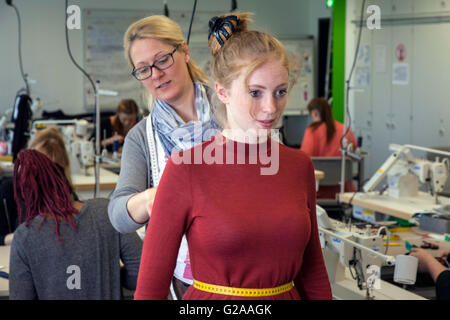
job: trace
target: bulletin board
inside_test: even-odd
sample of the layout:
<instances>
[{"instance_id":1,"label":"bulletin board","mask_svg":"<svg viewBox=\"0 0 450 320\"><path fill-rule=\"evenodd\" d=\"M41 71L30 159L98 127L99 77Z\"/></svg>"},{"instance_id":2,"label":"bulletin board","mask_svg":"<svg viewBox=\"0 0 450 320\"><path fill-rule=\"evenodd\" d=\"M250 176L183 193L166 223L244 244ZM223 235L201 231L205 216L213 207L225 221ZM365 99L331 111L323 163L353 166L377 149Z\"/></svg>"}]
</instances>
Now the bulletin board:
<instances>
[{"instance_id":1,"label":"bulletin board","mask_svg":"<svg viewBox=\"0 0 450 320\"><path fill-rule=\"evenodd\" d=\"M291 79L295 79L295 84L290 91L288 103L285 110L285 114L300 114L305 112L308 104L314 97L315 88L314 71L315 58L314 51L314 41L313 37L296 39L280 37L280 40L288 51L292 60L295 64L295 69L290 75Z\"/></svg>"},{"instance_id":2,"label":"bulletin board","mask_svg":"<svg viewBox=\"0 0 450 320\"><path fill-rule=\"evenodd\" d=\"M125 59L123 47L123 36L128 27L134 22L149 15L162 14L161 10L140 11L136 10L92 9L83 9L84 29L83 41L84 47L84 68L94 81L100 80L99 88L105 90L110 90L118 92L118 96L100 96L101 111L114 111L121 99L130 98L135 100L144 111L147 107L144 95L145 89L131 74L132 70ZM301 110L305 110L314 93L314 40L310 38L287 38L279 37L296 62L298 70L290 75L296 78L296 83L290 93L289 100L285 113L299 114ZM207 42L208 30L208 22L212 17L224 13L221 11L197 11L193 22L189 46L191 53L191 57L207 75L211 75L210 68L211 57ZM187 36L192 11L170 10L170 18L179 24L185 37ZM88 80L84 78L84 98L86 110L91 111L94 107L94 96L92 86Z\"/></svg>"},{"instance_id":3,"label":"bulletin board","mask_svg":"<svg viewBox=\"0 0 450 320\"><path fill-rule=\"evenodd\" d=\"M150 15L162 14L162 10L150 10L146 11L130 10L83 9L84 29L83 41L84 49L84 68L94 81L100 80L99 88L105 90L110 90L118 92L118 96L100 96L101 111L111 111L115 110L119 101L126 98L134 99L142 109L147 109L143 86L131 74L132 70L125 59L123 47L123 37L128 27L136 21ZM210 59L210 53L207 45L208 23L210 18L223 12L196 11L190 37L191 58L202 68L206 67ZM170 10L170 18L179 24L186 39L192 11ZM84 98L86 110L91 111L94 107L94 99L93 88L88 80L84 78Z\"/></svg>"}]
</instances>

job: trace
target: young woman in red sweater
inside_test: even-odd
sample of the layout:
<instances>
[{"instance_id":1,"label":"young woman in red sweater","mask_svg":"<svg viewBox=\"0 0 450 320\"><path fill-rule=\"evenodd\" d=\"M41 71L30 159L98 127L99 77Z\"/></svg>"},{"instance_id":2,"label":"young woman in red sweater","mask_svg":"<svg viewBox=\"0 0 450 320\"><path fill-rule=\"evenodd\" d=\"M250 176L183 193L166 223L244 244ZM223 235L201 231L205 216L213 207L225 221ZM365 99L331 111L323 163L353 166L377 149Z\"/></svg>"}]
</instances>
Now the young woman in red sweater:
<instances>
[{"instance_id":1,"label":"young woman in red sweater","mask_svg":"<svg viewBox=\"0 0 450 320\"><path fill-rule=\"evenodd\" d=\"M146 234L135 299L166 299L181 239L184 233L187 238L194 281L182 299L331 299L331 290L321 250L316 219L314 169L307 154L285 147L269 137L270 129L274 127L285 108L290 81L289 76L290 65L286 50L278 40L266 33L247 30L248 13L236 14L211 18L209 44L213 57L212 68L217 95L223 107L217 110L218 116L222 115L224 131L210 140L171 157L163 174L152 209L152 217Z\"/></svg>"}]
</instances>

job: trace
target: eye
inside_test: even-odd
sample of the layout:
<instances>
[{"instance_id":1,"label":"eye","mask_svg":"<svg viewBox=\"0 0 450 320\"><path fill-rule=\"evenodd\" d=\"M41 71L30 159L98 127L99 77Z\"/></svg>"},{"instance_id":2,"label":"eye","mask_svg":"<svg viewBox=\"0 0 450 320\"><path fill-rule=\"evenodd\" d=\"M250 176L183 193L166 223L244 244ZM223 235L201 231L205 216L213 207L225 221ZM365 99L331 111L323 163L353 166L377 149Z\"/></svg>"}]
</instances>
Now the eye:
<instances>
[{"instance_id":1,"label":"eye","mask_svg":"<svg viewBox=\"0 0 450 320\"><path fill-rule=\"evenodd\" d=\"M250 96L255 98L260 96L261 92L260 94L260 90L249 90L249 92Z\"/></svg>"},{"instance_id":2,"label":"eye","mask_svg":"<svg viewBox=\"0 0 450 320\"><path fill-rule=\"evenodd\" d=\"M163 56L163 57L154 63L157 65L163 65L168 62L169 57L166 55L167 56Z\"/></svg>"},{"instance_id":3,"label":"eye","mask_svg":"<svg viewBox=\"0 0 450 320\"><path fill-rule=\"evenodd\" d=\"M287 89L279 89L281 90L277 90L275 94L278 97L284 97L287 93Z\"/></svg>"},{"instance_id":4,"label":"eye","mask_svg":"<svg viewBox=\"0 0 450 320\"><path fill-rule=\"evenodd\" d=\"M145 74L149 72L150 66L145 66L143 67L142 67L138 69L137 68L137 72L141 74Z\"/></svg>"}]
</instances>

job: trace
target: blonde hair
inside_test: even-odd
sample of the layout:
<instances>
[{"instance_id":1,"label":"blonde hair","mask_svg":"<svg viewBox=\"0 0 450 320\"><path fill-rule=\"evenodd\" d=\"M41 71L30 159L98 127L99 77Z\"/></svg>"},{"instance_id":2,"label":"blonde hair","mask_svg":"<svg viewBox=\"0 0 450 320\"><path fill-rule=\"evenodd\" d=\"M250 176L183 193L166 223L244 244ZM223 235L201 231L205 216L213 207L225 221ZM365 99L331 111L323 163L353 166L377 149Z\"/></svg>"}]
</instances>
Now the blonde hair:
<instances>
[{"instance_id":1,"label":"blonde hair","mask_svg":"<svg viewBox=\"0 0 450 320\"><path fill-rule=\"evenodd\" d=\"M252 13L229 13L218 16L219 18L226 19L233 25L234 30L224 23L223 28L229 35L227 39L221 32L214 33L211 29L211 34L208 40L208 44L213 58L211 70L214 80L218 82L227 89L230 88L232 81L236 79L244 68L248 68L244 80L244 85L246 85L248 78L252 72L271 58L281 62L282 64L289 72L295 68L295 63L289 59L287 51L281 42L271 35L264 32L252 30L248 30L248 25L251 20ZM216 109L215 107L216 116L222 124L226 123L226 113L225 106L219 102L215 94ZM291 79L289 85L289 91L296 81ZM221 41L216 38L216 34L220 37ZM234 16L239 19L230 18Z\"/></svg>"},{"instance_id":2,"label":"blonde hair","mask_svg":"<svg viewBox=\"0 0 450 320\"><path fill-rule=\"evenodd\" d=\"M35 135L33 139L30 143L29 148L40 152L44 154L51 160L63 168L65 175L71 190L75 190L73 188L70 171L70 162L69 157L66 150L64 140L62 136L57 129L53 128L49 128L40 131Z\"/></svg>"},{"instance_id":3,"label":"blonde hair","mask_svg":"<svg viewBox=\"0 0 450 320\"><path fill-rule=\"evenodd\" d=\"M135 40L149 38L156 39L173 46L180 45L180 50L184 50L184 45L185 41L181 29L178 24L166 16L160 15L154 15L141 19L129 26L124 36L123 43L125 56L130 66L134 68L134 64L130 55L130 50L132 45ZM188 59L187 66L190 76L193 81L198 81L205 84L209 84L209 80L207 76L192 59ZM149 103L149 111L153 103L154 99L148 91L145 92Z\"/></svg>"}]
</instances>

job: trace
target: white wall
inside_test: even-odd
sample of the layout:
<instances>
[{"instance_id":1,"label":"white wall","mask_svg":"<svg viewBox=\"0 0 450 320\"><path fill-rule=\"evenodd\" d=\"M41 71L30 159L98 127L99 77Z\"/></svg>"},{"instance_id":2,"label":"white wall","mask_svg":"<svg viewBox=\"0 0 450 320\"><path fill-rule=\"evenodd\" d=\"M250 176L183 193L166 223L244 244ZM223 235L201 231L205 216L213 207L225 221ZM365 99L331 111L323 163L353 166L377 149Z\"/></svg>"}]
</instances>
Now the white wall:
<instances>
[{"instance_id":1,"label":"white wall","mask_svg":"<svg viewBox=\"0 0 450 320\"><path fill-rule=\"evenodd\" d=\"M446 40L450 29L450 18L449 14L450 0L369 0L366 5L380 5L382 18L438 16L447 16L446 21L439 20L432 23L394 25L381 22L381 30L369 30L365 25L362 29L361 45L370 47L370 85L351 91L349 102L352 118L352 127L357 135L361 134L364 139L364 149L369 152L366 169L366 178L370 177L390 154L389 144L411 144L427 147L450 146L450 96L448 88L450 83L450 42ZM347 78L353 61L358 32L356 26L350 21L359 19L362 0L347 0L346 59ZM409 65L409 82L406 86L393 84L393 64L398 62L394 52L398 44L404 44L406 48L406 59L403 61ZM382 60L375 49L381 46L385 46L385 72L376 71L377 62ZM356 86L355 80L351 85Z\"/></svg>"},{"instance_id":2,"label":"white wall","mask_svg":"<svg viewBox=\"0 0 450 320\"><path fill-rule=\"evenodd\" d=\"M50 111L61 109L68 114L84 112L82 87L83 83L83 77L79 70L71 63L66 49L64 28L65 18L64 0L13 0L21 15L22 25L22 52L24 69L30 78L38 82L31 86L33 98L40 97L44 104L43 109ZM239 11L251 11L255 13L253 27L259 29L270 32L279 36L295 36L309 34L317 35L317 18L330 13L320 8L325 6L323 1L311 0L302 0L298 1L286 0L271 1L267 0L238 0ZM0 54L0 114L11 107L16 93L24 84L19 71L17 40L17 19L13 8L6 5L4 1L0 1L0 41L1 45ZM68 5L75 4L82 8L127 9L162 9L162 1L136 0L131 1L115 0L71 0ZM71 50L76 61L82 65L83 51L82 53L83 30L70 30L69 34ZM231 1L207 0L200 0L197 5L197 10L219 10L228 11L231 5ZM179 0L168 0L169 10L192 10L193 1Z\"/></svg>"}]
</instances>

